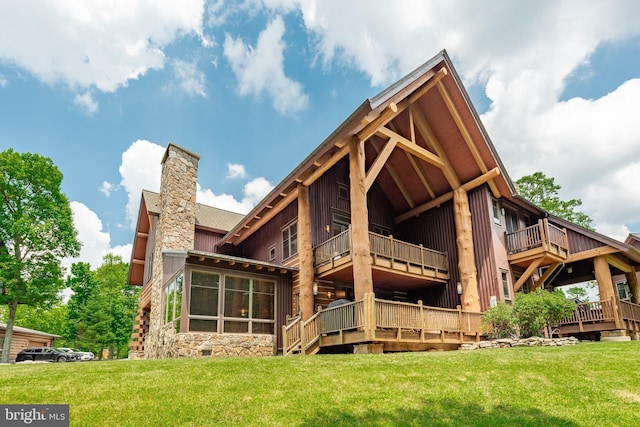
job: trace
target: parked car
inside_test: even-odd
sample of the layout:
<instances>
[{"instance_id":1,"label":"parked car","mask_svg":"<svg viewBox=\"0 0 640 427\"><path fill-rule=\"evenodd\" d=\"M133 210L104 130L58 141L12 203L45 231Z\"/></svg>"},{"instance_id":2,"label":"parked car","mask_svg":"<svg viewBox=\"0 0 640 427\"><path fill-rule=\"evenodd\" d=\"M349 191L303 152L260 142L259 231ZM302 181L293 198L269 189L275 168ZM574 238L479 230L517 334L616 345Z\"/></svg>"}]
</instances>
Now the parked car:
<instances>
[{"instance_id":1,"label":"parked car","mask_svg":"<svg viewBox=\"0 0 640 427\"><path fill-rule=\"evenodd\" d=\"M77 355L78 359L78 360L85 361L90 361L94 359L95 355L91 352L87 352L74 348L67 348L59 347L58 349L63 351Z\"/></svg>"},{"instance_id":2,"label":"parked car","mask_svg":"<svg viewBox=\"0 0 640 427\"><path fill-rule=\"evenodd\" d=\"M27 348L19 352L16 358L16 362L29 361L39 361L62 362L73 361L78 360L77 355L69 353L50 347L33 347L31 348Z\"/></svg>"}]
</instances>

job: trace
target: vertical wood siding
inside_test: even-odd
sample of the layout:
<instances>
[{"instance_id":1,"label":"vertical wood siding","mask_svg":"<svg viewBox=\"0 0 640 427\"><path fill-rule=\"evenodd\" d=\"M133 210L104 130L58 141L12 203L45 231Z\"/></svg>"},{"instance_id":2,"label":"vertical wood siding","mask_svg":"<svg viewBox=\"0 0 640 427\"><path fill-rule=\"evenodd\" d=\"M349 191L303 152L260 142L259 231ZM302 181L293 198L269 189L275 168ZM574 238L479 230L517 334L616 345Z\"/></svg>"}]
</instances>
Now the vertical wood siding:
<instances>
[{"instance_id":1,"label":"vertical wood siding","mask_svg":"<svg viewBox=\"0 0 640 427\"><path fill-rule=\"evenodd\" d=\"M265 224L236 248L231 249L231 254L256 260L278 264L283 264L282 251L282 228L297 218L298 205L296 199L285 208L270 221ZM274 260L269 260L269 248L275 245L276 252L276 256Z\"/></svg>"},{"instance_id":2,"label":"vertical wood siding","mask_svg":"<svg viewBox=\"0 0 640 427\"><path fill-rule=\"evenodd\" d=\"M499 295L497 279L497 269L494 251L492 244L492 218L490 218L489 211L491 204L491 199L488 191L488 187L485 185L468 193L469 199L469 205L472 217L472 230L474 246L474 255L477 272L478 286L481 310L484 311L488 309L491 295Z\"/></svg>"},{"instance_id":3,"label":"vertical wood siding","mask_svg":"<svg viewBox=\"0 0 640 427\"><path fill-rule=\"evenodd\" d=\"M570 253L573 254L604 246L605 245L601 242L584 235L582 235L572 230L567 229L567 235Z\"/></svg>"},{"instance_id":4,"label":"vertical wood siding","mask_svg":"<svg viewBox=\"0 0 640 427\"><path fill-rule=\"evenodd\" d=\"M429 286L421 291L411 293L411 299L421 299L427 305L449 308L454 308L461 303L456 290L456 284L459 280L457 247L456 246L456 236L453 212L453 203L449 201L418 216L402 223L398 228L398 238L411 243L422 244L426 247L448 253L450 281L446 286L440 284Z\"/></svg>"},{"instance_id":5,"label":"vertical wood siding","mask_svg":"<svg viewBox=\"0 0 640 427\"><path fill-rule=\"evenodd\" d=\"M216 252L216 245L223 235L223 234L212 231L200 229L196 228L195 232L194 241L194 250L201 251L213 253Z\"/></svg>"}]
</instances>

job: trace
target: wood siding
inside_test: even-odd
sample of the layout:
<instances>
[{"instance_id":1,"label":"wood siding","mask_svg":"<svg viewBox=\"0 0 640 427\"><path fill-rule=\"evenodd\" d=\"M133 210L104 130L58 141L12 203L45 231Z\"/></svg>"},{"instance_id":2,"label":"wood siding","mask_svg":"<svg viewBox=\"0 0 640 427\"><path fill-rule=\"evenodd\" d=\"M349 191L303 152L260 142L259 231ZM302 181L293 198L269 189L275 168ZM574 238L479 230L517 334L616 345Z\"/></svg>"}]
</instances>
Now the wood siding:
<instances>
[{"instance_id":1,"label":"wood siding","mask_svg":"<svg viewBox=\"0 0 640 427\"><path fill-rule=\"evenodd\" d=\"M478 289L481 311L485 311L489 308L490 296L494 295L496 296L500 295L498 285L498 270L496 264L495 256L492 244L492 223L493 219L490 215L491 202L488 187L484 185L475 190L468 193L469 199L469 205L472 217L472 228L474 247L474 257L477 271Z\"/></svg>"},{"instance_id":2,"label":"wood siding","mask_svg":"<svg viewBox=\"0 0 640 427\"><path fill-rule=\"evenodd\" d=\"M574 254L581 252L600 247L605 246L603 243L587 236L578 233L570 229L567 229L567 237L569 245L569 253Z\"/></svg>"},{"instance_id":3,"label":"wood siding","mask_svg":"<svg viewBox=\"0 0 640 427\"><path fill-rule=\"evenodd\" d=\"M202 251L206 252L215 253L216 251L216 245L223 236L223 234L212 231L196 228L194 238L194 249L197 251Z\"/></svg>"},{"instance_id":4,"label":"wood siding","mask_svg":"<svg viewBox=\"0 0 640 427\"><path fill-rule=\"evenodd\" d=\"M448 253L450 280L447 285L436 285L430 286L421 291L411 292L410 300L416 300L421 299L425 305L449 308L454 308L461 303L455 285L459 281L458 262L455 227L452 202L448 201L439 207L433 208L417 217L403 222L398 228L398 238L407 242L417 244L422 244L426 247Z\"/></svg>"},{"instance_id":5,"label":"wood siding","mask_svg":"<svg viewBox=\"0 0 640 427\"><path fill-rule=\"evenodd\" d=\"M297 218L297 210L298 212L297 199L291 203L281 212L265 224L237 247L231 248L226 248L230 254L256 260L278 264L282 264L286 261L282 257L282 228ZM269 260L269 249L275 245L275 259Z\"/></svg>"},{"instance_id":6,"label":"wood siding","mask_svg":"<svg viewBox=\"0 0 640 427\"><path fill-rule=\"evenodd\" d=\"M52 347L56 338L34 334L22 332L14 330L12 336L10 351L9 356L9 361L14 361L20 351L26 348L33 347ZM0 341L3 341L5 334L5 329L0 332Z\"/></svg>"}]
</instances>

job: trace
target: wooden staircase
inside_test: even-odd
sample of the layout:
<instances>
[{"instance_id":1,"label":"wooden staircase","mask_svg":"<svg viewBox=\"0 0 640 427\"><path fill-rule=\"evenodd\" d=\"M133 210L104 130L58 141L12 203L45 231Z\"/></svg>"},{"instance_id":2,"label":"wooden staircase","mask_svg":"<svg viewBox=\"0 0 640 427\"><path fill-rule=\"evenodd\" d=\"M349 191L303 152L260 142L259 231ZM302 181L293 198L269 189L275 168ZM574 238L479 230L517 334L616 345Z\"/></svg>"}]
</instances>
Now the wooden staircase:
<instances>
[{"instance_id":1,"label":"wooden staircase","mask_svg":"<svg viewBox=\"0 0 640 427\"><path fill-rule=\"evenodd\" d=\"M300 316L287 318L287 325L283 326L283 355L301 354L308 355L316 354L320 348L320 333L318 325L318 318L321 312L318 312L308 320L302 321Z\"/></svg>"}]
</instances>

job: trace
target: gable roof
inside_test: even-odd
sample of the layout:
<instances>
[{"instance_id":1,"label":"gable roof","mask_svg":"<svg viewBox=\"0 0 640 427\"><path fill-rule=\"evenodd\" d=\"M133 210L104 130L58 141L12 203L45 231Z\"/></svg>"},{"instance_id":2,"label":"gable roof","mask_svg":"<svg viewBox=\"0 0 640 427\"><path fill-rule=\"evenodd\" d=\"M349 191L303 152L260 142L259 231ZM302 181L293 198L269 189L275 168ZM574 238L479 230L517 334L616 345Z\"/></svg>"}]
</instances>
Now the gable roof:
<instances>
[{"instance_id":1,"label":"gable roof","mask_svg":"<svg viewBox=\"0 0 640 427\"><path fill-rule=\"evenodd\" d=\"M42 336L53 338L61 338L61 336L40 331L32 329L22 327L14 325L13 330L14 334L16 332L20 333L27 334ZM0 323L0 332L4 333L6 331L7 325L6 323Z\"/></svg>"},{"instance_id":2,"label":"gable roof","mask_svg":"<svg viewBox=\"0 0 640 427\"><path fill-rule=\"evenodd\" d=\"M453 189L475 180L486 179L496 197L512 197L516 191L453 66L445 50L371 99L367 99L241 221L223 237L219 244L239 244L297 198L298 184L308 186L349 153L349 142L354 138L368 142L365 146L366 168L370 168L387 142L393 140L403 149L392 148L384 166L375 179L391 203L398 223L451 199Z\"/></svg>"}]
</instances>

